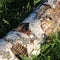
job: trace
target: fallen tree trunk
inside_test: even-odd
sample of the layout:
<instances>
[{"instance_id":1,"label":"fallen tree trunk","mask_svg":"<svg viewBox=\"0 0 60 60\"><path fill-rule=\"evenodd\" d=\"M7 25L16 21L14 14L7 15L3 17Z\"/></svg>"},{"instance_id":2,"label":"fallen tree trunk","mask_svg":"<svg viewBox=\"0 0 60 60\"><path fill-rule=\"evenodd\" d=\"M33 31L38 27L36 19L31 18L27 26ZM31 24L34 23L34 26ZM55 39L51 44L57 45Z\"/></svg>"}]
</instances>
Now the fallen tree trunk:
<instances>
[{"instance_id":1,"label":"fallen tree trunk","mask_svg":"<svg viewBox=\"0 0 60 60\"><path fill-rule=\"evenodd\" d=\"M55 5L55 7L51 7L51 5L47 5L47 3L41 7L40 6L35 10L34 10L32 14L27 18L14 30L13 30L6 35L8 36L6 36L2 39L0 39L0 59L3 60L18 60L16 57L16 55L20 55L21 54L26 56L30 56L31 57L33 55L39 55L40 53L40 47L43 42L45 37L47 36L45 35L49 36L48 35L56 32L57 30L60 31L60 14L59 16L60 10L60 2L56 2Z\"/></svg>"}]
</instances>

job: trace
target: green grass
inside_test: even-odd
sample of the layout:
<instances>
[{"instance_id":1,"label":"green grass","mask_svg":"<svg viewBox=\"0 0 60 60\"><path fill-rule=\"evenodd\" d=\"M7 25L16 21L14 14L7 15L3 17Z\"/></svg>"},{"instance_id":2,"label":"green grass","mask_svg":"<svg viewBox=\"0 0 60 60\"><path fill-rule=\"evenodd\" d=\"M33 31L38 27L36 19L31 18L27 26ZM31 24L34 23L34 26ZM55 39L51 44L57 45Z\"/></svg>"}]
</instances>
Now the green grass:
<instances>
[{"instance_id":1,"label":"green grass","mask_svg":"<svg viewBox=\"0 0 60 60\"><path fill-rule=\"evenodd\" d=\"M42 44L41 48L41 52L39 56L32 56L32 58L29 58L24 56L20 56L22 60L60 60L60 31L59 33L55 33L55 34L49 36L49 37L44 44Z\"/></svg>"}]
</instances>

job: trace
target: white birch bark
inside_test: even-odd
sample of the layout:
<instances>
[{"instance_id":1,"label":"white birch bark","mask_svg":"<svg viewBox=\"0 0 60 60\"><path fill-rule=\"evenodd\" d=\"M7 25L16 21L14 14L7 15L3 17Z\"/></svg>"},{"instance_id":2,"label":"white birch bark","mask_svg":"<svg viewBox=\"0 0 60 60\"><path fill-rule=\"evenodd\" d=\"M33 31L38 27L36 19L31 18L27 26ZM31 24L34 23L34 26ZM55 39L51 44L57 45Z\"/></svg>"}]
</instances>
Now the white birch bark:
<instances>
[{"instance_id":1,"label":"white birch bark","mask_svg":"<svg viewBox=\"0 0 60 60\"><path fill-rule=\"evenodd\" d=\"M40 10L43 9L45 6L42 6L40 7L38 6L39 8L36 9L36 10L34 10L32 14L29 15L22 23L29 23L29 29L31 32L30 36L29 36L25 34L23 32L11 31L11 32L9 32L3 39L0 39L0 60L19 60L16 58L15 54L17 54L17 52L15 52L13 53L11 50L12 47L16 49L18 49L17 51L19 50L17 46L12 46L17 44L19 46L23 45L22 46L24 46L25 47L24 49L26 50L27 49L26 53L28 54L28 56L31 56L31 55L39 55L40 54L40 47L42 42L43 42L42 39L44 36L45 32L42 30L40 21L36 17L38 12L39 13ZM31 43L31 39L33 38L34 40L33 40L33 43ZM50 0L48 0L48 5L49 3L54 4L50 2ZM21 45L19 45L17 43L21 44ZM25 54L25 52L23 54ZM14 47L17 47L17 48ZM25 48L27 48L25 49ZM14 53L16 53L14 54ZM53 0L52 1L53 1ZM42 36L43 35L43 36Z\"/></svg>"}]
</instances>

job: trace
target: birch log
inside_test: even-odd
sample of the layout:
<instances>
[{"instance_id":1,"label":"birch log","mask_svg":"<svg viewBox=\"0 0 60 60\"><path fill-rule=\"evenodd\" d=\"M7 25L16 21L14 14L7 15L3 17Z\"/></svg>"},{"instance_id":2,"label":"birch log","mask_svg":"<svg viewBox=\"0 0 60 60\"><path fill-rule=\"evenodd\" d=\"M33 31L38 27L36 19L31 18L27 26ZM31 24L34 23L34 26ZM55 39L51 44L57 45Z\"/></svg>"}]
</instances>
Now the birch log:
<instances>
[{"instance_id":1,"label":"birch log","mask_svg":"<svg viewBox=\"0 0 60 60\"><path fill-rule=\"evenodd\" d=\"M60 2L58 1L55 3L56 7L54 8L50 7L50 5L46 6L48 5L43 5L35 10L34 10L32 14L27 17L15 30L13 30L7 34L4 38L0 39L0 60L18 60L18 58L16 56L21 54L26 56L31 57L33 55L39 55L40 53L40 47L43 42L44 42L44 38L47 37L45 36L51 34L53 31L53 33L57 31L57 30L60 31L60 14L59 16L60 10Z\"/></svg>"}]
</instances>

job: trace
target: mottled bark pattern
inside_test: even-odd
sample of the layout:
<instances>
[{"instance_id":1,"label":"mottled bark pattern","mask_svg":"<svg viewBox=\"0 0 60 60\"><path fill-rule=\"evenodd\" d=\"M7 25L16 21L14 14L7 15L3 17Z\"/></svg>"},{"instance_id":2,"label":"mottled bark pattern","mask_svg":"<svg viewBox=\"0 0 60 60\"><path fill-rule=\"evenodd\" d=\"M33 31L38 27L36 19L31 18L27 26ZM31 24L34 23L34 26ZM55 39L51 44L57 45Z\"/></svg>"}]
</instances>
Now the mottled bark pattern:
<instances>
[{"instance_id":1,"label":"mottled bark pattern","mask_svg":"<svg viewBox=\"0 0 60 60\"><path fill-rule=\"evenodd\" d=\"M14 43L11 49L12 51L15 55L21 54L27 56L28 56L27 52L27 48L23 47L21 44L17 43L15 45Z\"/></svg>"},{"instance_id":2,"label":"mottled bark pattern","mask_svg":"<svg viewBox=\"0 0 60 60\"><path fill-rule=\"evenodd\" d=\"M46 40L44 39L46 35L47 36L50 34L52 34L58 31L60 31L60 0L57 0L56 2L50 5L51 4L45 4L43 8L42 9L38 11L37 16L37 19L36 17L35 22L33 19L36 15L35 12L33 15L35 16L31 17L30 17L29 19L25 20L25 22L20 24L15 30L10 32L2 39L0 39L1 40L0 43L0 60L18 60L16 57L16 56L22 54L20 55L30 56L31 57L33 55L39 55L40 53L41 48L40 50L41 44ZM31 21L30 22L30 19L31 18L31 20ZM51 1L53 2L54 0ZM28 20L28 24L27 22ZM33 22L32 21L31 23L32 20Z\"/></svg>"}]
</instances>

